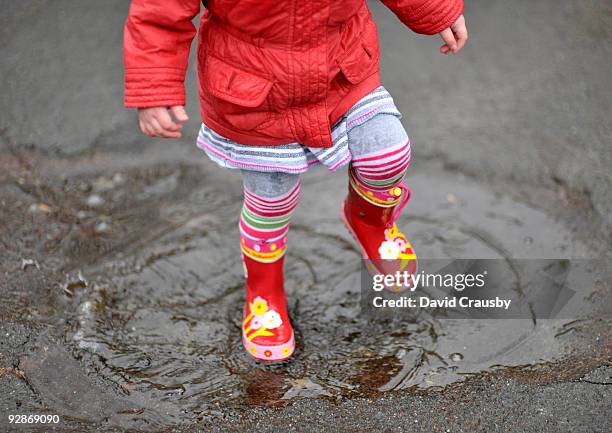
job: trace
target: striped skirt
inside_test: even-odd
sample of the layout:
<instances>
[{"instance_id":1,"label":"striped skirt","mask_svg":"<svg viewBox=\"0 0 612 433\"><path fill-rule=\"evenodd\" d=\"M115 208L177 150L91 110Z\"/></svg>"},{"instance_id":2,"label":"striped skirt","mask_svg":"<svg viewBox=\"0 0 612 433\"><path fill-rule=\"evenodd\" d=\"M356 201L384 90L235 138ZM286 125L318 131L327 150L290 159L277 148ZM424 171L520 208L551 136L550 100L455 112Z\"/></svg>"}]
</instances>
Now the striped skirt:
<instances>
[{"instance_id":1,"label":"striped skirt","mask_svg":"<svg viewBox=\"0 0 612 433\"><path fill-rule=\"evenodd\" d=\"M270 172L303 173L311 166L321 164L333 171L345 165L351 161L351 157L348 134L351 129L364 123L378 114L389 114L401 118L401 114L396 107L392 98L385 88L381 86L374 90L359 101L342 116L332 127L332 147L326 148L314 148L305 146L296 142L282 145L260 146L237 143L218 134L203 123L197 139L197 146L205 152L210 159L222 167L226 168Z\"/></svg>"}]
</instances>

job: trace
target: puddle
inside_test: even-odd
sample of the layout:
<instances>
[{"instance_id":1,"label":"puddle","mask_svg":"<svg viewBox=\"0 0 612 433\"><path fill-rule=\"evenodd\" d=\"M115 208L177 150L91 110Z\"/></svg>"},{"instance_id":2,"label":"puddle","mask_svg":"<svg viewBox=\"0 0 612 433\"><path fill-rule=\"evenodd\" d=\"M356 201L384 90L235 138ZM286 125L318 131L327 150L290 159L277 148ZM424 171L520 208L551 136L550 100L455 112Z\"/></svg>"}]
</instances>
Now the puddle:
<instances>
[{"instance_id":1,"label":"puddle","mask_svg":"<svg viewBox=\"0 0 612 433\"><path fill-rule=\"evenodd\" d=\"M126 256L83 271L79 281L88 281L74 291L72 325L64 337L74 353L94 369L96 375L113 383L124 398L150 408L137 414L155 425L197 419L220 405L281 405L297 398L339 399L377 394L400 389L441 387L475 373L491 370L500 365L521 365L552 359L560 353L559 338L554 338L564 325L556 321L506 320L441 320L425 315L382 321L366 321L360 313L360 254L336 215L345 191L344 176L316 172L305 176L302 201L292 226L286 270L286 285L291 316L297 333L296 357L283 365L268 366L254 363L244 352L240 340L241 311L244 300L242 268L239 258L236 220L240 204L232 195L220 199L209 190L196 189L188 200L161 211L163 215L189 215L180 226ZM401 222L421 256L432 258L475 257L585 257L585 252L561 226L541 212L496 195L470 181L437 175L434 186L427 174L414 174L410 180L416 194ZM147 190L147 194L163 194L178 187L175 176Z\"/></svg>"}]
</instances>

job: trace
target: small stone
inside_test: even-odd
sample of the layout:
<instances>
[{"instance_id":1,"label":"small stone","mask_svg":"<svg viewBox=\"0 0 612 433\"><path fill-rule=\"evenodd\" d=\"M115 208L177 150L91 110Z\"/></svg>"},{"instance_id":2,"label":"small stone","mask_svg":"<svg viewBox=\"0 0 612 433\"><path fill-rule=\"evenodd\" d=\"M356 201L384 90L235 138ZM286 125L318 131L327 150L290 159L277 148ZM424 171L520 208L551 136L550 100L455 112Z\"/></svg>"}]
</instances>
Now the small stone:
<instances>
[{"instance_id":1,"label":"small stone","mask_svg":"<svg viewBox=\"0 0 612 433\"><path fill-rule=\"evenodd\" d=\"M113 176L112 180L115 185L117 185L121 184L125 182L125 176L121 173L115 173Z\"/></svg>"},{"instance_id":2,"label":"small stone","mask_svg":"<svg viewBox=\"0 0 612 433\"><path fill-rule=\"evenodd\" d=\"M48 205L44 203L38 203L34 204L31 204L28 210L32 213L39 213L37 212L47 213L51 212L51 207Z\"/></svg>"},{"instance_id":3,"label":"small stone","mask_svg":"<svg viewBox=\"0 0 612 433\"><path fill-rule=\"evenodd\" d=\"M21 265L21 269L24 270L31 266L36 267L36 269L40 270L40 267L38 263L35 259L22 259Z\"/></svg>"},{"instance_id":4,"label":"small stone","mask_svg":"<svg viewBox=\"0 0 612 433\"><path fill-rule=\"evenodd\" d=\"M93 184L92 185L94 191L98 192L102 192L107 191L113 189L115 185L112 179L102 176L94 180Z\"/></svg>"},{"instance_id":5,"label":"small stone","mask_svg":"<svg viewBox=\"0 0 612 433\"><path fill-rule=\"evenodd\" d=\"M100 195L96 194L93 194L88 197L86 202L87 206L92 207L97 207L103 204L104 200Z\"/></svg>"},{"instance_id":6,"label":"small stone","mask_svg":"<svg viewBox=\"0 0 612 433\"><path fill-rule=\"evenodd\" d=\"M94 231L97 233L104 233L109 231L110 229L110 224L104 221L103 221L99 223L94 227Z\"/></svg>"},{"instance_id":7,"label":"small stone","mask_svg":"<svg viewBox=\"0 0 612 433\"><path fill-rule=\"evenodd\" d=\"M79 271L77 277L71 277L67 274L66 281L61 288L67 295L72 297L77 289L84 289L88 287L88 282L84 277L81 271Z\"/></svg>"},{"instance_id":8,"label":"small stone","mask_svg":"<svg viewBox=\"0 0 612 433\"><path fill-rule=\"evenodd\" d=\"M446 196L446 200L451 204L455 205L459 203L459 201L457 197L452 193L448 193Z\"/></svg>"},{"instance_id":9,"label":"small stone","mask_svg":"<svg viewBox=\"0 0 612 433\"><path fill-rule=\"evenodd\" d=\"M463 360L464 358L464 356L460 353L453 353L449 355L449 359L454 362L459 362Z\"/></svg>"}]
</instances>

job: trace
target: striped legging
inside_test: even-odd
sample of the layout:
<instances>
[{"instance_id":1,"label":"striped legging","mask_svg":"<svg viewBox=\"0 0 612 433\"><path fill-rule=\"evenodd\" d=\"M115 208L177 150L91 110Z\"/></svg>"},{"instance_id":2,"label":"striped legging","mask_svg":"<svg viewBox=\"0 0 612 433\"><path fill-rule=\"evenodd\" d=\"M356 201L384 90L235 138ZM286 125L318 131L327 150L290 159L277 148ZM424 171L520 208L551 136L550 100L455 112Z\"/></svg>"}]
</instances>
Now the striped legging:
<instances>
[{"instance_id":1,"label":"striped legging","mask_svg":"<svg viewBox=\"0 0 612 433\"><path fill-rule=\"evenodd\" d=\"M239 223L243 251L260 262L272 262L279 259L284 253L291 215L297 205L300 189L299 174L279 173L269 173L243 170L244 191L245 199ZM411 159L410 141L400 121L396 116L380 114L360 125L351 129L348 135L348 144L351 155L351 163L356 175L362 183L375 189L391 188L402 181Z\"/></svg>"}]
</instances>

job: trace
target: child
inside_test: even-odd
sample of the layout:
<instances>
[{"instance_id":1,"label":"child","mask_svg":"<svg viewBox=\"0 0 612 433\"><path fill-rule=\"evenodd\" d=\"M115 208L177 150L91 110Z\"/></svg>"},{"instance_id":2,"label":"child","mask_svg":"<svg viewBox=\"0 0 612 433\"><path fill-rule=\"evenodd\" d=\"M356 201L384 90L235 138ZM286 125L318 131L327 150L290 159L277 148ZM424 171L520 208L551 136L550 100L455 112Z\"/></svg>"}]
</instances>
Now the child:
<instances>
[{"instance_id":1,"label":"child","mask_svg":"<svg viewBox=\"0 0 612 433\"><path fill-rule=\"evenodd\" d=\"M283 280L283 258L291 215L297 204L300 188L299 174L313 164L322 164L333 171L349 163L349 188L341 215L366 257L372 260L379 272L391 272L401 264L412 273L416 271L416 256L411 246L394 222L411 195L403 181L411 157L410 143L390 94L380 84L378 34L365 0L208 0L201 18L198 45L198 73L203 123L196 143L217 165L241 170L244 181L244 202L239 224L241 246L246 278L246 302L243 321L243 342L247 352L260 361L279 361L289 358L295 349L294 334L287 314ZM192 20L200 12L200 0L132 0L125 30L125 106L137 108L141 131L152 137L179 138L186 116L184 81L191 42L196 33ZM445 44L439 50L444 54L461 50L467 39L462 0L382 0L408 27L422 34L440 34Z\"/></svg>"}]
</instances>

